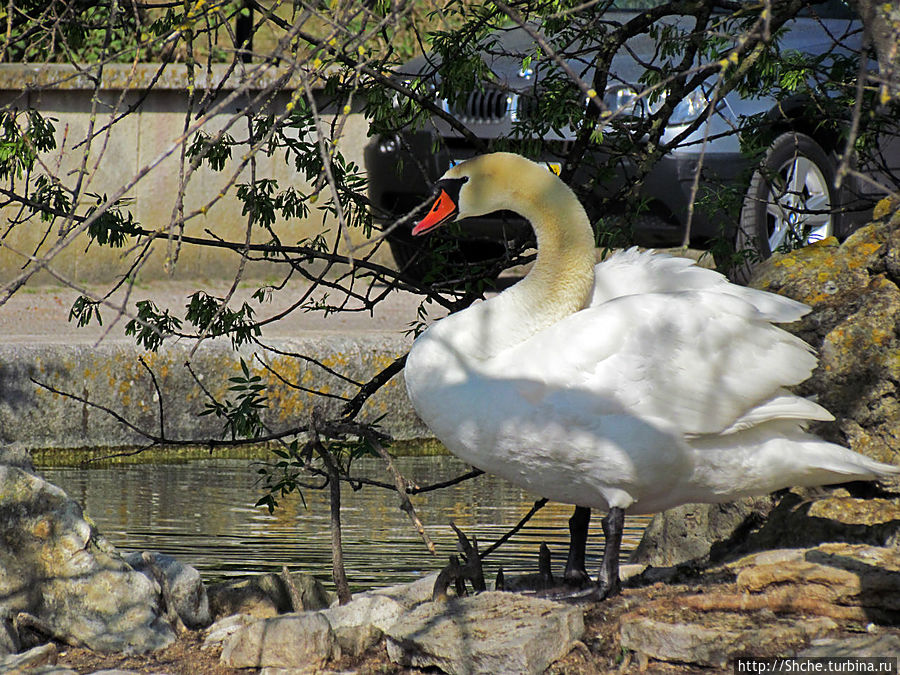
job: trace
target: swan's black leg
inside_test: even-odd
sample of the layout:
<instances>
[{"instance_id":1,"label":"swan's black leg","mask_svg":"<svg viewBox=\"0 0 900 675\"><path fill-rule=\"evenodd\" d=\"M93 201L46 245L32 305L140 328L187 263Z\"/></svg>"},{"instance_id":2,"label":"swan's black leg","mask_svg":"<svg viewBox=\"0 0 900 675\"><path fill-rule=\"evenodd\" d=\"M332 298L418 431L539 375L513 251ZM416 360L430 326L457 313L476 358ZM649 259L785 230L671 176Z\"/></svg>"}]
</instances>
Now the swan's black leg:
<instances>
[{"instance_id":1,"label":"swan's black leg","mask_svg":"<svg viewBox=\"0 0 900 675\"><path fill-rule=\"evenodd\" d=\"M600 599L617 595L621 589L619 574L619 557L624 525L624 509L617 507L612 507L602 522L602 526L605 537L605 548L598 581L598 595Z\"/></svg>"},{"instance_id":2,"label":"swan's black leg","mask_svg":"<svg viewBox=\"0 0 900 675\"><path fill-rule=\"evenodd\" d=\"M570 544L564 576L566 584L574 586L582 586L589 582L590 578L585 565L585 550L591 513L590 508L576 506L573 514L569 520Z\"/></svg>"}]
</instances>

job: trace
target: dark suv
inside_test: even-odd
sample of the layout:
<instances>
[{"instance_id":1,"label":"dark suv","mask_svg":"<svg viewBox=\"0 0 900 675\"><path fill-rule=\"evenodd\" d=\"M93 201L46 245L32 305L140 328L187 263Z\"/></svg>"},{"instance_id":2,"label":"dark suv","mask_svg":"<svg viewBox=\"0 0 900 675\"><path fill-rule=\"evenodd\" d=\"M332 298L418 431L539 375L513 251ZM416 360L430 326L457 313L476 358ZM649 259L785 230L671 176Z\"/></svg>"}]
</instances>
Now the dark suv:
<instances>
[{"instance_id":1,"label":"dark suv","mask_svg":"<svg viewBox=\"0 0 900 675\"><path fill-rule=\"evenodd\" d=\"M578 170L566 176L579 194L600 229L620 221L629 223L627 241L609 241L654 246L692 245L705 248L713 241L727 241L738 250L751 251L750 259L769 256L772 251L818 240L831 235L844 236L865 218L873 200L900 167L900 144L892 133L884 133L874 159L846 177L840 190L834 186L839 154L844 150L846 125L823 125L807 95L770 94L733 90L716 100L714 74L674 104L660 141L667 144L699 120L712 99L717 101L703 123L683 137L642 176L638 193L623 201L621 194L637 170L626 154L613 160L602 139L592 145ZM462 93L451 102L437 97L435 102L488 147L524 136L521 130L536 107L542 90L542 62L532 62L538 28L518 26L496 32L484 49L483 60L494 76L471 91ZM445 120L435 115L424 129L376 136L365 152L371 201L386 224L418 207L431 192L431 184L450 166L483 150ZM853 62L861 41L861 23L842 1L813 4L785 25L776 42L782 57L795 53L820 57L820 63ZM644 73L661 59L658 40L645 33L629 39L612 59L603 104L611 138L614 122L646 120L665 100L665 88L648 95ZM514 215L500 213L466 223L458 254L470 261L502 256L509 245L527 240L531 231ZM426 255L401 226L390 233L389 240L399 267L420 277L430 265ZM560 171L576 134L569 127L543 132L538 155L552 170ZM439 60L425 55L406 64L396 76L408 82L438 81ZM631 2L626 10L611 9L601 19L613 29L660 2ZM588 84L594 78L591 46L569 61L569 71ZM662 23L688 35L690 17L667 17ZM757 156L747 153L749 128L756 129ZM805 76L806 91L817 88L814 74ZM728 186L738 198L716 197Z\"/></svg>"}]
</instances>

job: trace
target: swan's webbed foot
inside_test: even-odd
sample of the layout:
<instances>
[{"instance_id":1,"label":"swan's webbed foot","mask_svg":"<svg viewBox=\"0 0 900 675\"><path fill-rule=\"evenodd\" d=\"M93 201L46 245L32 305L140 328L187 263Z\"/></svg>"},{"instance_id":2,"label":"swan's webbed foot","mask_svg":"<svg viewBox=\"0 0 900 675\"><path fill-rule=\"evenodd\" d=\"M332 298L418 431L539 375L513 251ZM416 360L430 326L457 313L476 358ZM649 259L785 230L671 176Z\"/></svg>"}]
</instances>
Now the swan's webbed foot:
<instances>
[{"instance_id":1,"label":"swan's webbed foot","mask_svg":"<svg viewBox=\"0 0 900 675\"><path fill-rule=\"evenodd\" d=\"M486 587L481 560L478 550L477 540L473 535L472 542L452 521L451 526L456 533L458 539L457 546L464 563L460 564L458 557L454 555L450 556L449 564L440 572L433 588L433 601L445 600L450 584L454 584L457 595L461 597L468 594L465 583L467 579L476 593L485 591Z\"/></svg>"},{"instance_id":2,"label":"swan's webbed foot","mask_svg":"<svg viewBox=\"0 0 900 675\"><path fill-rule=\"evenodd\" d=\"M564 573L563 579L566 586L573 588L583 588L591 584L592 584L592 579L586 570L574 570L567 567Z\"/></svg>"}]
</instances>

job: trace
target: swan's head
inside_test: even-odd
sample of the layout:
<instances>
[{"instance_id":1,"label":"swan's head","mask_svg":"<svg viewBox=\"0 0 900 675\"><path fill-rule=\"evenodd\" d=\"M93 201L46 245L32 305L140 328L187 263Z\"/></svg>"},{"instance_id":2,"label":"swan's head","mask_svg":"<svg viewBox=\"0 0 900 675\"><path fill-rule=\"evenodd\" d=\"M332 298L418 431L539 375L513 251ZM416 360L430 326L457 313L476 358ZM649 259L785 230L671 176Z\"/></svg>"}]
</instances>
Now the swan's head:
<instances>
[{"instance_id":1,"label":"swan's head","mask_svg":"<svg viewBox=\"0 0 900 675\"><path fill-rule=\"evenodd\" d=\"M450 168L435 184L437 197L428 213L412 230L412 235L421 235L447 223L500 210L512 210L522 214L526 199L545 192L553 182L563 185L560 180L544 167L516 154L499 152L475 157Z\"/></svg>"}]
</instances>

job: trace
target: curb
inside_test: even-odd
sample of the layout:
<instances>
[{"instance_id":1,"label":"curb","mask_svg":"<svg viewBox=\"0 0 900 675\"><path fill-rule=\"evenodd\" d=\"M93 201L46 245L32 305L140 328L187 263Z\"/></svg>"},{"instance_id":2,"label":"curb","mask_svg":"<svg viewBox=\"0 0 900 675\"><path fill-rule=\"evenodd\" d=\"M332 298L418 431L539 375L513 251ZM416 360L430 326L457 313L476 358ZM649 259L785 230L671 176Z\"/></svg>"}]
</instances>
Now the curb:
<instances>
[{"instance_id":1,"label":"curb","mask_svg":"<svg viewBox=\"0 0 900 675\"><path fill-rule=\"evenodd\" d=\"M213 415L199 416L209 400L209 394L221 401L235 396L228 378L241 375L241 358L267 387L268 408L261 417L270 429L277 431L307 424L314 406L321 406L326 416L334 415L358 387L342 378L364 383L408 349L412 339L391 333L367 333L358 335L332 334L268 340L281 354L255 347L234 351L229 340L209 340L201 344L191 358L189 345L163 345L158 352L148 352L127 341L109 340L99 344L15 343L0 345L0 443L20 442L30 449L113 448L148 444L150 440L97 406L117 412L134 427L174 440L198 443L223 438L224 420ZM394 377L366 403L357 419L369 423L381 417L380 427L398 441L432 437L414 412L408 399L401 373ZM85 400L80 400L51 391L37 382Z\"/></svg>"}]
</instances>

